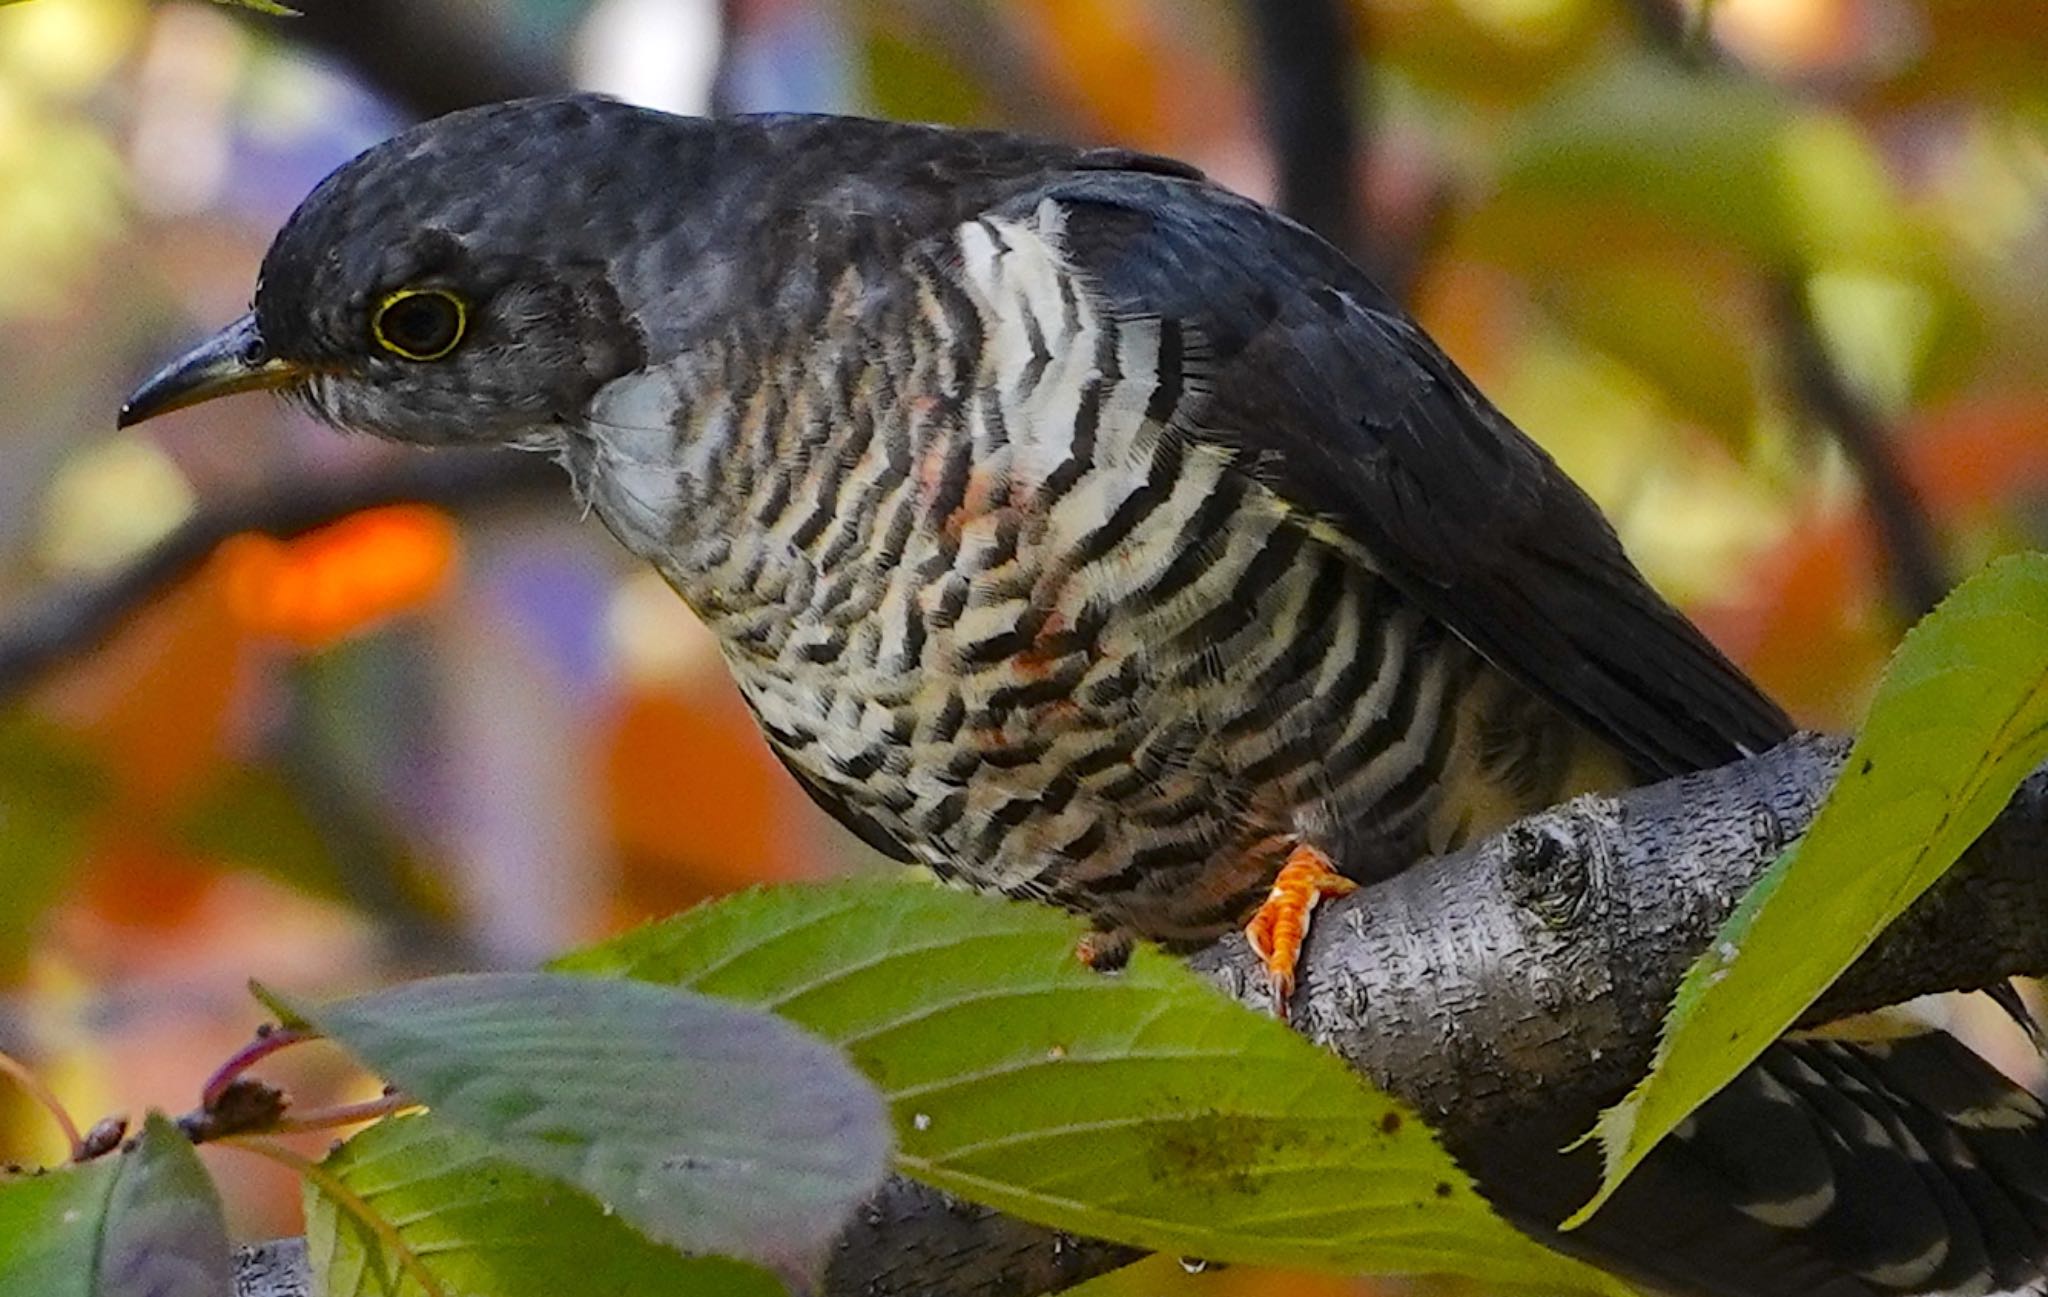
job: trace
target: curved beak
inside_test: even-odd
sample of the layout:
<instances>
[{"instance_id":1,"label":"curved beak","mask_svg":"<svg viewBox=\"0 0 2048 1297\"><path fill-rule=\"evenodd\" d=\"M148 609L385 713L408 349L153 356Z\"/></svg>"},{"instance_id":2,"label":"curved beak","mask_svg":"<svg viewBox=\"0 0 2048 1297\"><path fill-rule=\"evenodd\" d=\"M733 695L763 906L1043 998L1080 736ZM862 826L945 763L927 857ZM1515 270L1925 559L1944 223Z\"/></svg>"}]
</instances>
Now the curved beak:
<instances>
[{"instance_id":1,"label":"curved beak","mask_svg":"<svg viewBox=\"0 0 2048 1297\"><path fill-rule=\"evenodd\" d=\"M258 389L273 389L289 385L306 375L306 368L293 362L269 357L253 312L236 321L152 375L122 404L116 425L124 429L151 418L229 394Z\"/></svg>"}]
</instances>

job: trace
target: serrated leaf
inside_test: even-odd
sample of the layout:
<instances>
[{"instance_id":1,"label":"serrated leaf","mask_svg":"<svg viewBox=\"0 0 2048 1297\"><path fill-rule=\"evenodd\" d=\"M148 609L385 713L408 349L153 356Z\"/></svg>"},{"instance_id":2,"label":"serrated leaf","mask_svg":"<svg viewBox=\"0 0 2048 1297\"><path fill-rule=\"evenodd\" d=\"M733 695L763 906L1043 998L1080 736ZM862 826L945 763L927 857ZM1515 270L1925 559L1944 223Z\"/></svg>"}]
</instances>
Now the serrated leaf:
<instances>
[{"instance_id":1,"label":"serrated leaf","mask_svg":"<svg viewBox=\"0 0 2048 1297\"><path fill-rule=\"evenodd\" d=\"M80 1166L74 1165L30 1175L0 1176L0 1294L35 1294L39 1297L95 1297L95 1270L99 1236L120 1169L117 1159L106 1158Z\"/></svg>"},{"instance_id":2,"label":"serrated leaf","mask_svg":"<svg viewBox=\"0 0 2048 1297\"><path fill-rule=\"evenodd\" d=\"M119 1176L110 1198L98 1260L95 1297L224 1297L234 1291L234 1266L222 1208L211 1181L188 1140L162 1114L152 1112L135 1144L121 1155Z\"/></svg>"},{"instance_id":3,"label":"serrated leaf","mask_svg":"<svg viewBox=\"0 0 2048 1297\"><path fill-rule=\"evenodd\" d=\"M888 1096L897 1125L899 1167L914 1177L1031 1220L1090 1235L1203 1258L1390 1273L1459 1273L1502 1281L1543 1282L1554 1291L1628 1291L1603 1275L1546 1251L1495 1217L1417 1117L1284 1027L1229 1000L1171 958L1143 949L1124 972L1106 978L1074 959L1075 923L1043 907L998 901L913 883L865 880L752 892L720 901L561 961L570 972L643 978L769 1008L839 1044Z\"/></svg>"},{"instance_id":4,"label":"serrated leaf","mask_svg":"<svg viewBox=\"0 0 2048 1297\"><path fill-rule=\"evenodd\" d=\"M1927 887L1936 882L2007 804L2018 785L2048 757L2048 555L2024 555L1998 561L1959 588L1906 636L1880 684L1864 727L1807 834L1765 871L1682 981L1650 1074L1595 1126L1607 1166L1600 1193L1566 1225L1585 1221L1668 1132L1755 1059L1809 1007Z\"/></svg>"},{"instance_id":5,"label":"serrated leaf","mask_svg":"<svg viewBox=\"0 0 2048 1297\"><path fill-rule=\"evenodd\" d=\"M856 1205L879 1183L886 1169L890 1131L875 1090L830 1046L766 1015L683 991L546 974L492 974L433 978L335 1004L300 1008L301 1015L448 1121L484 1139L498 1156L591 1194L650 1237L678 1248L759 1261L787 1274L809 1274Z\"/></svg>"},{"instance_id":6,"label":"serrated leaf","mask_svg":"<svg viewBox=\"0 0 2048 1297\"><path fill-rule=\"evenodd\" d=\"M430 1114L387 1121L358 1134L323 1162L324 1169L387 1223L398 1241L447 1292L498 1297L638 1297L670 1293L704 1297L779 1297L785 1290L769 1273L722 1257L687 1257L646 1238L588 1196L493 1155L485 1142ZM423 1287L400 1267L388 1242L308 1180L304 1190L309 1264L326 1297L424 1297Z\"/></svg>"}]
</instances>

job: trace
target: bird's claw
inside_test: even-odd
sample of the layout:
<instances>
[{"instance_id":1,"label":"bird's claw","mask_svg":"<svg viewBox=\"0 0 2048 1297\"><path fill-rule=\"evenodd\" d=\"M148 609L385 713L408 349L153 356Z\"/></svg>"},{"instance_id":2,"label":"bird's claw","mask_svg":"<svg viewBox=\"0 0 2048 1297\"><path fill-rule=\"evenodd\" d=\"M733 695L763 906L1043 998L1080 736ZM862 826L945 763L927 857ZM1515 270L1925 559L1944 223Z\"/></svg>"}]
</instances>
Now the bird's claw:
<instances>
[{"instance_id":1,"label":"bird's claw","mask_svg":"<svg viewBox=\"0 0 2048 1297\"><path fill-rule=\"evenodd\" d=\"M1296 982L1295 973L1314 907L1322 898L1346 895L1357 889L1357 883L1338 872L1328 856L1311 846L1296 846L1276 876L1267 897L1245 928L1246 941L1263 962L1271 988L1275 1015L1285 1021Z\"/></svg>"}]
</instances>

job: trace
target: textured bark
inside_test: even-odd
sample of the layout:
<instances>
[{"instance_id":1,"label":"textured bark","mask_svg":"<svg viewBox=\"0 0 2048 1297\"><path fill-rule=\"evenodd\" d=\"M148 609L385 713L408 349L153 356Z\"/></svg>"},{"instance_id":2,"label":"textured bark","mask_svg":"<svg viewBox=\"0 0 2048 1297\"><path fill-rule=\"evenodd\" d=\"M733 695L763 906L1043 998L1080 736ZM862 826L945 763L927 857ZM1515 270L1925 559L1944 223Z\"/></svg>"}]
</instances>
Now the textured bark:
<instances>
[{"instance_id":1,"label":"textured bark","mask_svg":"<svg viewBox=\"0 0 2048 1297\"><path fill-rule=\"evenodd\" d=\"M1590 1125L1646 1068L1663 1012L1685 970L1754 879L1806 827L1844 758L1844 740L1803 736L1766 755L1613 798L1585 798L1526 820L1490 842L1428 863L1319 911L1292 1017L1296 1027L1420 1110L1511 1217L1536 1230L1584 1200L1595 1172L1589 1149L1568 1157L1553 1151ZM1983 987L2011 975L2048 973L2048 770L2031 777L1997 823L1939 886L1919 901L1806 1015L1811 1024L1937 991ZM1138 1258L1137 1250L1056 1233L897 1179L859 1214L836 1251L824 1289L834 1297L1029 1297L1059 1290ZM304 1271L288 1241L245 1252L242 1297L299 1297ZM1233 938L1193 957L1192 965L1247 1002L1263 1003L1264 986L1244 943ZM1598 1218L1575 1241L1598 1250Z\"/></svg>"}]
</instances>

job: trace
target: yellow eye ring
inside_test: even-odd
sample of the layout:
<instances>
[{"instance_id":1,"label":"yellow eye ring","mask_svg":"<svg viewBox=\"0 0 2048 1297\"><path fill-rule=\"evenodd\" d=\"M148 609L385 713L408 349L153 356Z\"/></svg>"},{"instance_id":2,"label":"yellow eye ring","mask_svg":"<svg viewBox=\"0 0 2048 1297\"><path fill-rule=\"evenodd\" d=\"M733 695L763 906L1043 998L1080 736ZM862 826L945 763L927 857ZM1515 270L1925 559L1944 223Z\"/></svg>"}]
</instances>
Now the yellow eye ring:
<instances>
[{"instance_id":1,"label":"yellow eye ring","mask_svg":"<svg viewBox=\"0 0 2048 1297\"><path fill-rule=\"evenodd\" d=\"M441 288L403 288L388 294L380 301L370 323L373 340L385 351L410 361L425 362L441 359L453 351L463 339L467 326L467 308L460 296Z\"/></svg>"}]
</instances>

